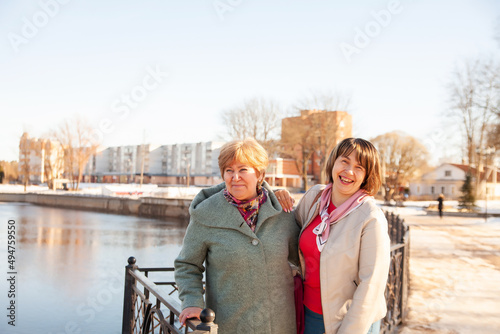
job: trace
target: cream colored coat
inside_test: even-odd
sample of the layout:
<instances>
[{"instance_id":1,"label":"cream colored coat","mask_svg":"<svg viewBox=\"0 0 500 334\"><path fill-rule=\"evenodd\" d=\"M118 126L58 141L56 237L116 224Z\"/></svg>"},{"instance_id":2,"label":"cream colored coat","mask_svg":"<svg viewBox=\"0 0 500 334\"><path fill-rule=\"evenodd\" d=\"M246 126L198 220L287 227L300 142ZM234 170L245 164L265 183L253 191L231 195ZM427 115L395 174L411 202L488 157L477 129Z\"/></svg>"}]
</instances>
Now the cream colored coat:
<instances>
[{"instance_id":1,"label":"cream colored coat","mask_svg":"<svg viewBox=\"0 0 500 334\"><path fill-rule=\"evenodd\" d=\"M322 305L326 334L366 334L371 324L385 316L386 312L386 304L384 293L387 282L390 260L390 240L388 234L387 220L381 209L377 207L374 200L368 200L348 215L330 227L329 238L320 256L320 272ZM302 228L302 232L317 215L319 211L319 199L314 202L319 192L324 189L325 185L316 185L305 194L295 211L295 216ZM299 252L302 273L305 273L306 264L303 254Z\"/></svg>"}]
</instances>

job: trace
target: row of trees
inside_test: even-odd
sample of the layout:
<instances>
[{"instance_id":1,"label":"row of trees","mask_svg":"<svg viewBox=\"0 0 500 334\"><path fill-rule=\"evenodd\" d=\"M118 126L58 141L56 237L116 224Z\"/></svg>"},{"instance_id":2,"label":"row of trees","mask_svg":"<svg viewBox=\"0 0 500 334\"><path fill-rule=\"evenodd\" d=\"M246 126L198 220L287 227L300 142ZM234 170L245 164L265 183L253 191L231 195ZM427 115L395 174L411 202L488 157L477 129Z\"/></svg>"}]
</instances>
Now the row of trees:
<instances>
[{"instance_id":1,"label":"row of trees","mask_svg":"<svg viewBox=\"0 0 500 334\"><path fill-rule=\"evenodd\" d=\"M25 190L34 171L34 166L31 158L31 154L38 154L38 157L43 165L44 177L49 187L52 187L54 180L63 177L70 180L71 189L78 190L83 174L84 169L91 156L95 153L99 145L92 135L92 129L88 123L82 118L77 116L73 118L65 120L55 129L51 131L36 142L30 139L26 133L21 137L20 144L20 153L19 172L25 186Z\"/></svg>"}]
</instances>

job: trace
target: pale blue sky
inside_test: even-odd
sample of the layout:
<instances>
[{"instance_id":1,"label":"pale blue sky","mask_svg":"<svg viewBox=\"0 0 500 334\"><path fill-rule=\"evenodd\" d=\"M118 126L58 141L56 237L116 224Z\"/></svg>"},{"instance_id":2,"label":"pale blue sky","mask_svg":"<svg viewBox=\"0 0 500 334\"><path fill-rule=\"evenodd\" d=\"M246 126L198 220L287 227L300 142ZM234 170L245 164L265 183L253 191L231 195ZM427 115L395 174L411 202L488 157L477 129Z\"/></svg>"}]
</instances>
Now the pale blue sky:
<instances>
[{"instance_id":1,"label":"pale blue sky","mask_svg":"<svg viewBox=\"0 0 500 334\"><path fill-rule=\"evenodd\" d=\"M0 108L3 117L0 123L0 160L17 160L19 136L26 130L33 136L41 136L57 126L63 120L79 113L86 117L103 137L105 145L142 144L144 130L147 142L162 144L216 140L223 130L220 112L255 96L272 98L288 108L312 91L341 91L351 95L354 135L368 139L393 130L401 130L422 140L437 155L442 154L442 141L452 139L445 135L441 115L448 109L446 85L456 65L468 59L499 56L499 42L494 40L495 27L500 17L500 2L495 0L445 1L357 1L353 3L334 1L196 0L191 1L61 0L22 1L6 0L0 2L0 87ZM359 49L348 62L340 47L343 42ZM356 35L372 27L368 42ZM390 17L374 18L389 9L393 11ZM128 108L123 94L136 96L130 103ZM156 82L150 75L155 71L160 73ZM33 23L36 30L28 28Z\"/></svg>"}]
</instances>

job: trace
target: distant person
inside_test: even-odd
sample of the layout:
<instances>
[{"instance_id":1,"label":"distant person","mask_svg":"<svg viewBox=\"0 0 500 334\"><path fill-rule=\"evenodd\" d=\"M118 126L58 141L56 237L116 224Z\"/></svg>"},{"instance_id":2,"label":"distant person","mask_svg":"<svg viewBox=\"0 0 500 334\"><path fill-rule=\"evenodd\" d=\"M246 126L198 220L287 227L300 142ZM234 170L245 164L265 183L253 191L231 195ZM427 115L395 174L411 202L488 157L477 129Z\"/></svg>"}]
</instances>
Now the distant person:
<instances>
[{"instance_id":1,"label":"distant person","mask_svg":"<svg viewBox=\"0 0 500 334\"><path fill-rule=\"evenodd\" d=\"M443 209L444 195L441 193L438 197L437 199L438 203L438 209L440 218L442 219L443 215Z\"/></svg>"},{"instance_id":2,"label":"distant person","mask_svg":"<svg viewBox=\"0 0 500 334\"><path fill-rule=\"evenodd\" d=\"M186 231L181 252L175 261L175 280L179 289L179 297L182 303L182 311L179 317L181 323L192 317L198 318L203 308L211 308L215 313L215 321L218 325L220 334L258 333L263 334L296 334L294 294L294 280L289 261L298 266L298 238L299 228L292 214L284 212L268 183L264 182L265 171L268 165L268 156L264 148L253 139L226 143L221 149L218 161L224 183L201 191L194 199L189 209L190 221ZM202 281L205 270L205 289Z\"/></svg>"},{"instance_id":3,"label":"distant person","mask_svg":"<svg viewBox=\"0 0 500 334\"><path fill-rule=\"evenodd\" d=\"M340 142L331 152L326 164L325 170L329 183L325 185L316 185L307 191L294 211L296 219L302 227L299 243L299 253L304 284L305 334L357 334L380 333L380 320L385 316L387 308L384 294L387 282L390 260L390 244L387 221L383 212L376 204L373 198L381 184L381 173L379 153L370 142L359 138L347 138ZM293 203L284 189L275 193L286 210L290 209Z\"/></svg>"}]
</instances>

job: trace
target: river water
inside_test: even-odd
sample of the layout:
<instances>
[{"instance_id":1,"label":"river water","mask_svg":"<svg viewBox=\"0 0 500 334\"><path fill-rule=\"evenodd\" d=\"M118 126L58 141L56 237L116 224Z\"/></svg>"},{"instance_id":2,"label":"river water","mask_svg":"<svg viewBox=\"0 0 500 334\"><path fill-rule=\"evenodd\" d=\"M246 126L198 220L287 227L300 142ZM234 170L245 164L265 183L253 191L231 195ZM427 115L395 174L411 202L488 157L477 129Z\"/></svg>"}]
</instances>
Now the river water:
<instances>
[{"instance_id":1,"label":"river water","mask_svg":"<svg viewBox=\"0 0 500 334\"><path fill-rule=\"evenodd\" d=\"M124 274L128 256L135 256L140 267L172 267L175 258L180 250L185 230L183 223L174 221L168 222L153 219L37 206L23 203L0 203L0 266L3 276L0 282L0 304L2 311L0 333L30 334L35 333L49 334L72 333L121 333ZM15 249L7 247L10 240L11 246L15 242Z\"/></svg>"}]
</instances>

